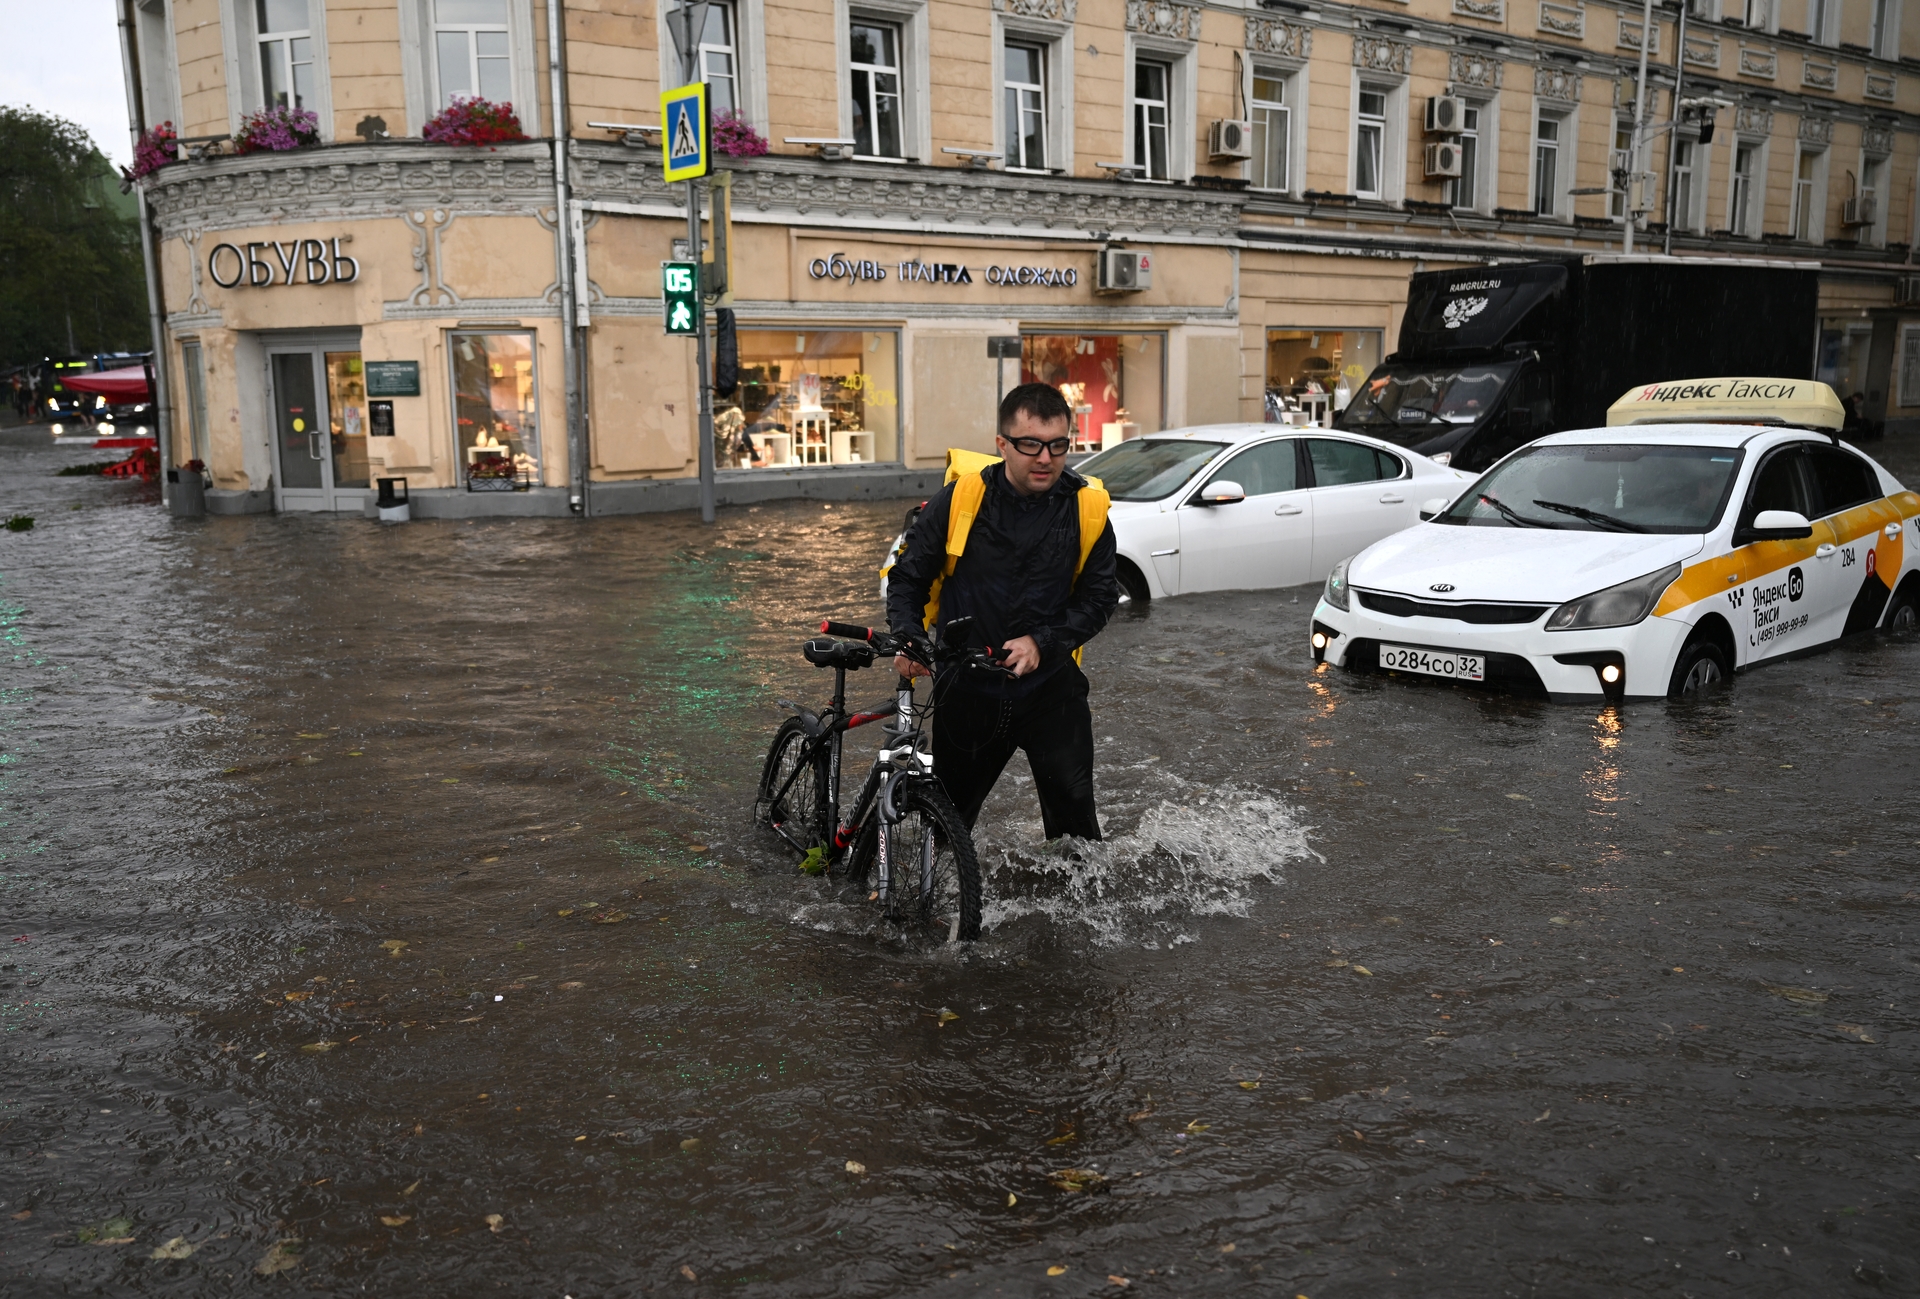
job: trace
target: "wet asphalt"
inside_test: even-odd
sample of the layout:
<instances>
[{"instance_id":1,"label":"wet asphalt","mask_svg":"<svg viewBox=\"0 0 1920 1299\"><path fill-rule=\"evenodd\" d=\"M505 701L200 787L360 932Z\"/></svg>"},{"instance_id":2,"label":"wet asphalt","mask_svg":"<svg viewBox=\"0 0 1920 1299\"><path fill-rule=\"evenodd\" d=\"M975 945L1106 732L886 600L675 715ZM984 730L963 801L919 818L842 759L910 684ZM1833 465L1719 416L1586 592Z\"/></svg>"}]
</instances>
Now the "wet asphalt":
<instances>
[{"instance_id":1,"label":"wet asphalt","mask_svg":"<svg viewBox=\"0 0 1920 1299\"><path fill-rule=\"evenodd\" d=\"M908 950L748 824L753 785L782 697L822 700L829 684L796 651L817 618L877 619L874 568L905 504L782 503L694 518L376 523L296 516L171 521L146 487L54 472L102 456L0 431L0 517L30 512L35 527L0 537L0 1290L10 1295L426 1294L1059 1295L1516 1296L1920 1293L1920 1128L1911 1094L1920 1050L1915 716L1920 645L1872 638L1742 677L1708 701L1596 710L1313 667L1304 647L1312 590L1221 594L1125 608L1089 649L1106 841L1067 859L1046 848L1018 760L982 817L990 931L965 953ZM1920 439L1868 447L1908 483L1920 482Z\"/></svg>"}]
</instances>

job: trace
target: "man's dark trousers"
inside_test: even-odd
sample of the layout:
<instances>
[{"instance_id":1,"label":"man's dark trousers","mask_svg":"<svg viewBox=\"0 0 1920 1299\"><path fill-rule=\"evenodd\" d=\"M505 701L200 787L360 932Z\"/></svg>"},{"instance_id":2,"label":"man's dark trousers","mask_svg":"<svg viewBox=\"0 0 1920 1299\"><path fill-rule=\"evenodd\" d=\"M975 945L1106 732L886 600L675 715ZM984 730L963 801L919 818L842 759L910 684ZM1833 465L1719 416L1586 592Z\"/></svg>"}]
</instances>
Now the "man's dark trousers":
<instances>
[{"instance_id":1,"label":"man's dark trousers","mask_svg":"<svg viewBox=\"0 0 1920 1299\"><path fill-rule=\"evenodd\" d=\"M933 715L933 769L970 828L974 824L990 791L1016 750L1025 752L1035 782L1047 840L1068 834L1095 841L1101 838L1093 787L1093 744L1088 681L1077 665L1068 661L1022 698L1004 698L994 682L978 688L966 679L936 688Z\"/></svg>"}]
</instances>

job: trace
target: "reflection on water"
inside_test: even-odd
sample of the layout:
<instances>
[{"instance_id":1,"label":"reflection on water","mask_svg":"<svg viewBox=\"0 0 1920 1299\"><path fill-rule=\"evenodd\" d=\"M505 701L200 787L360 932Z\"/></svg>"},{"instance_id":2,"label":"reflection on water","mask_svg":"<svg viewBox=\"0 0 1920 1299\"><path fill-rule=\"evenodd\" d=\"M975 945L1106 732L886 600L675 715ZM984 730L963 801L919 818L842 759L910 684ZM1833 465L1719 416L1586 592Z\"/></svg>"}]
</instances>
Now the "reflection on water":
<instances>
[{"instance_id":1,"label":"reflection on water","mask_svg":"<svg viewBox=\"0 0 1920 1299\"><path fill-rule=\"evenodd\" d=\"M36 513L33 532L0 534L0 1156L0 1234L11 1293L217 1294L277 1283L316 1293L631 1294L671 1287L755 1295L1106 1292L1110 1275L1175 1294L1831 1293L1920 1275L1900 1206L1916 1192L1910 944L1913 751L1903 724L1920 646L1869 642L1747 678L1703 705L1582 712L1450 686L1315 671L1303 647L1313 591L1231 594L1129 607L1090 649L1106 842L1058 851L1041 843L1031 787L1017 762L982 818L993 927L974 951L904 953L744 822L778 697L821 699L831 684L796 653L818 617L874 618L874 567L901 507L782 504L691 519L375 524L303 517L168 521L120 484L49 476L80 454L0 442L0 513Z\"/></svg>"}]
</instances>

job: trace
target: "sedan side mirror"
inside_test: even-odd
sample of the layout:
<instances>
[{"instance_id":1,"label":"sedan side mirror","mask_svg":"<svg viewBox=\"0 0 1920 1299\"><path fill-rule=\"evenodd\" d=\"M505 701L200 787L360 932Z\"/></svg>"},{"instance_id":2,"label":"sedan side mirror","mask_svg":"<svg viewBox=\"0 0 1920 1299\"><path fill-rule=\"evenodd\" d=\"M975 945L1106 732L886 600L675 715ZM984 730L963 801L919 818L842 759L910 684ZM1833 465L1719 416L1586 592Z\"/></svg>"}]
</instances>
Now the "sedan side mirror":
<instances>
[{"instance_id":1,"label":"sedan side mirror","mask_svg":"<svg viewBox=\"0 0 1920 1299\"><path fill-rule=\"evenodd\" d=\"M1812 536L1812 524L1803 514L1787 510L1765 510L1758 513L1750 526L1741 530L1735 544L1761 540L1797 540Z\"/></svg>"},{"instance_id":2,"label":"sedan side mirror","mask_svg":"<svg viewBox=\"0 0 1920 1299\"><path fill-rule=\"evenodd\" d=\"M1446 497L1435 497L1425 501L1419 506L1418 514L1421 521L1429 521L1445 511L1451 503Z\"/></svg>"},{"instance_id":3,"label":"sedan side mirror","mask_svg":"<svg viewBox=\"0 0 1920 1299\"><path fill-rule=\"evenodd\" d=\"M1194 503L1203 506L1211 506L1231 504L1245 501L1245 492L1239 483L1228 480L1215 480L1204 487Z\"/></svg>"}]
</instances>

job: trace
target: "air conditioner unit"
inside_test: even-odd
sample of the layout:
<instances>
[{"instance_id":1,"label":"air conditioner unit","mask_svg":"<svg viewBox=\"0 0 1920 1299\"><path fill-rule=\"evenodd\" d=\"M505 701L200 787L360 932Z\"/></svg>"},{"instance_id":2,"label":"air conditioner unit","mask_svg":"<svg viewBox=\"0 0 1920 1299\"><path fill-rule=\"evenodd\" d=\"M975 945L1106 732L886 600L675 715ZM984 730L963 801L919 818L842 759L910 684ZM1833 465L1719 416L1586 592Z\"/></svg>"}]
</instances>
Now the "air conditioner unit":
<instances>
[{"instance_id":1,"label":"air conditioner unit","mask_svg":"<svg viewBox=\"0 0 1920 1299\"><path fill-rule=\"evenodd\" d=\"M1877 220L1877 195L1863 195L1844 200L1842 206L1841 225L1850 227L1873 226Z\"/></svg>"},{"instance_id":2,"label":"air conditioner unit","mask_svg":"<svg viewBox=\"0 0 1920 1299\"><path fill-rule=\"evenodd\" d=\"M1900 278L1897 282L1896 306L1912 306L1920 304L1920 276L1907 276Z\"/></svg>"},{"instance_id":3,"label":"air conditioner unit","mask_svg":"<svg viewBox=\"0 0 1920 1299\"><path fill-rule=\"evenodd\" d=\"M1462 174L1462 151L1460 145L1452 140L1426 144L1425 149L1425 176L1430 179L1459 178Z\"/></svg>"},{"instance_id":4,"label":"air conditioner unit","mask_svg":"<svg viewBox=\"0 0 1920 1299\"><path fill-rule=\"evenodd\" d=\"M1151 253L1119 248L1104 248L1099 253L1096 289L1106 292L1134 292L1151 288Z\"/></svg>"},{"instance_id":5,"label":"air conditioner unit","mask_svg":"<svg viewBox=\"0 0 1920 1299\"><path fill-rule=\"evenodd\" d=\"M1457 96L1440 95L1431 97L1426 101L1425 118L1425 131L1434 134L1455 134L1464 130L1465 101Z\"/></svg>"},{"instance_id":6,"label":"air conditioner unit","mask_svg":"<svg viewBox=\"0 0 1920 1299\"><path fill-rule=\"evenodd\" d=\"M1211 160L1246 159L1252 157L1251 123L1244 120L1222 119L1211 122L1208 137Z\"/></svg>"}]
</instances>

